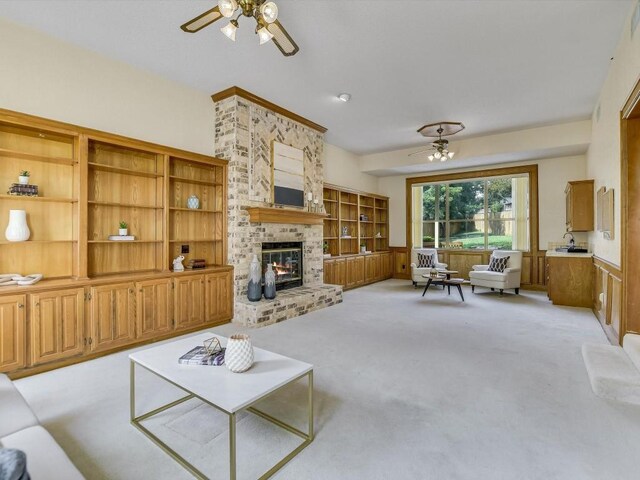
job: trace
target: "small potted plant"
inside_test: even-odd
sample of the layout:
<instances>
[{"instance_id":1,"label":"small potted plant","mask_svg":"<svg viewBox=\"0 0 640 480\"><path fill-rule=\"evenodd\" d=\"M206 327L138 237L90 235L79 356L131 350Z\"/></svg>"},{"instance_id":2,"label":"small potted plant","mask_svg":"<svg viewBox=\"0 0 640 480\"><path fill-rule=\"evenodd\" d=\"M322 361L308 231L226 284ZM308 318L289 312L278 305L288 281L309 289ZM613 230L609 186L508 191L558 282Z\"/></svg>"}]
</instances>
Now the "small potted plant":
<instances>
[{"instance_id":1,"label":"small potted plant","mask_svg":"<svg viewBox=\"0 0 640 480\"><path fill-rule=\"evenodd\" d=\"M30 172L25 170L22 170L19 175L19 184L24 185L28 185L29 183Z\"/></svg>"},{"instance_id":2,"label":"small potted plant","mask_svg":"<svg viewBox=\"0 0 640 480\"><path fill-rule=\"evenodd\" d=\"M329 254L329 245L328 241L324 241L323 246L323 254L325 255Z\"/></svg>"},{"instance_id":3,"label":"small potted plant","mask_svg":"<svg viewBox=\"0 0 640 480\"><path fill-rule=\"evenodd\" d=\"M119 224L119 235L122 236L127 236L128 232L128 226L127 222L123 221L120 221Z\"/></svg>"},{"instance_id":4,"label":"small potted plant","mask_svg":"<svg viewBox=\"0 0 640 480\"><path fill-rule=\"evenodd\" d=\"M360 246L360 253L366 253L366 244L364 243L363 242Z\"/></svg>"}]
</instances>

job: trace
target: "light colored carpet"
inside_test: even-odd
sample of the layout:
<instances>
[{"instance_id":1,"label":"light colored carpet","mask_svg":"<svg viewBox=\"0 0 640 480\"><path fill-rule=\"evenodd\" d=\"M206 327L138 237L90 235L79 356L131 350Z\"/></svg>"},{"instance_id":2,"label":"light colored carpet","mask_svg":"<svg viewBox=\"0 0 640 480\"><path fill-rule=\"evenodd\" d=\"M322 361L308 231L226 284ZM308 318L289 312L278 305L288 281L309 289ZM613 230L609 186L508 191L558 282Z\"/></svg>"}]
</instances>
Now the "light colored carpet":
<instances>
[{"instance_id":1,"label":"light colored carpet","mask_svg":"<svg viewBox=\"0 0 640 480\"><path fill-rule=\"evenodd\" d=\"M317 439L273 478L294 480L319 479L636 479L638 474L638 439L640 435L640 408L601 399L592 393L581 355L582 343L608 343L593 314L585 309L553 307L543 293L521 292L521 296L464 292L468 302L461 303L457 295L431 289L424 298L405 281L390 280L346 293L344 303L261 329L249 330L255 345L315 364ZM128 364L126 351L92 361L20 380L17 385L44 424L88 479L187 479L191 476L128 423ZM224 423L207 409L189 401L177 414L157 419L153 430L186 447L187 456L214 478L224 478L226 461ZM250 478L276 461L278 452L289 447L290 439L248 414L238 423L240 478ZM152 378L140 376L141 410L172 396L166 387ZM267 407L276 413L304 419L302 408L286 408L286 398L277 398ZM214 330L224 336L243 328L229 324ZM300 399L303 386L294 385L285 397Z\"/></svg>"}]
</instances>

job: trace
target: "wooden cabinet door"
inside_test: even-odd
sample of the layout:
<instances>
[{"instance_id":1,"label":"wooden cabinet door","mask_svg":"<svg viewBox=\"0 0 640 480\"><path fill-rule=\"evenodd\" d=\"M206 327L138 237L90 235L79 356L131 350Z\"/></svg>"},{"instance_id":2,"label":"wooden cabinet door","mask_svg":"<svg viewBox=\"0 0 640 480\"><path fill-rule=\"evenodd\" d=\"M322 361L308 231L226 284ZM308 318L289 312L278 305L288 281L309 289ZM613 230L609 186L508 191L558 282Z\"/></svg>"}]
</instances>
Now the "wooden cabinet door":
<instances>
[{"instance_id":1,"label":"wooden cabinet door","mask_svg":"<svg viewBox=\"0 0 640 480\"><path fill-rule=\"evenodd\" d=\"M347 283L346 268L346 259L342 258L343 259L336 259L335 264L334 279L333 283L341 286L346 287Z\"/></svg>"},{"instance_id":2,"label":"wooden cabinet door","mask_svg":"<svg viewBox=\"0 0 640 480\"><path fill-rule=\"evenodd\" d=\"M84 321L84 289L70 289L34 294L30 295L30 347L31 365L36 365L82 354L84 347L83 343Z\"/></svg>"},{"instance_id":3,"label":"wooden cabinet door","mask_svg":"<svg viewBox=\"0 0 640 480\"><path fill-rule=\"evenodd\" d=\"M156 337L156 336L169 333L173 328L173 302L172 281L168 278L145 281L136 283L136 337L139 339Z\"/></svg>"},{"instance_id":4,"label":"wooden cabinet door","mask_svg":"<svg viewBox=\"0 0 640 480\"><path fill-rule=\"evenodd\" d=\"M91 335L89 342L93 352L109 349L130 343L135 339L135 300L133 283L91 287Z\"/></svg>"},{"instance_id":5,"label":"wooden cabinet door","mask_svg":"<svg viewBox=\"0 0 640 480\"><path fill-rule=\"evenodd\" d=\"M357 281L357 271L356 262L358 257L348 257L346 260L346 288L352 288L356 286L358 282Z\"/></svg>"},{"instance_id":6,"label":"wooden cabinet door","mask_svg":"<svg viewBox=\"0 0 640 480\"><path fill-rule=\"evenodd\" d=\"M194 275L174 278L175 291L174 300L174 316L176 329L183 329L205 324L205 284L204 275Z\"/></svg>"},{"instance_id":7,"label":"wooden cabinet door","mask_svg":"<svg viewBox=\"0 0 640 480\"><path fill-rule=\"evenodd\" d=\"M393 274L392 254L388 253L384 253L381 255L382 263L382 278L385 279L391 278Z\"/></svg>"},{"instance_id":8,"label":"wooden cabinet door","mask_svg":"<svg viewBox=\"0 0 640 480\"><path fill-rule=\"evenodd\" d=\"M381 269L380 256L379 254L373 254L365 257L365 283L372 283L380 280L380 273Z\"/></svg>"},{"instance_id":9,"label":"wooden cabinet door","mask_svg":"<svg viewBox=\"0 0 640 480\"><path fill-rule=\"evenodd\" d=\"M335 284L335 260L325 260L323 263L323 282L326 284Z\"/></svg>"},{"instance_id":10,"label":"wooden cabinet door","mask_svg":"<svg viewBox=\"0 0 640 480\"><path fill-rule=\"evenodd\" d=\"M232 281L232 272L220 272L206 275L206 290L205 294L206 300L206 322L219 322L229 320L233 317L233 301L234 301Z\"/></svg>"},{"instance_id":11,"label":"wooden cabinet door","mask_svg":"<svg viewBox=\"0 0 640 480\"><path fill-rule=\"evenodd\" d=\"M357 257L355 257L355 261L353 265L354 270L353 275L354 275L355 285L358 286L364 285L365 281L365 259L362 255Z\"/></svg>"},{"instance_id":12,"label":"wooden cabinet door","mask_svg":"<svg viewBox=\"0 0 640 480\"><path fill-rule=\"evenodd\" d=\"M230 320L233 315L233 297L231 272L220 272L218 273L211 273L205 276L205 308L206 322L220 322L224 320Z\"/></svg>"},{"instance_id":13,"label":"wooden cabinet door","mask_svg":"<svg viewBox=\"0 0 640 480\"><path fill-rule=\"evenodd\" d=\"M0 372L8 372L22 368L26 366L25 310L26 295L13 295L11 296L0 297Z\"/></svg>"}]
</instances>

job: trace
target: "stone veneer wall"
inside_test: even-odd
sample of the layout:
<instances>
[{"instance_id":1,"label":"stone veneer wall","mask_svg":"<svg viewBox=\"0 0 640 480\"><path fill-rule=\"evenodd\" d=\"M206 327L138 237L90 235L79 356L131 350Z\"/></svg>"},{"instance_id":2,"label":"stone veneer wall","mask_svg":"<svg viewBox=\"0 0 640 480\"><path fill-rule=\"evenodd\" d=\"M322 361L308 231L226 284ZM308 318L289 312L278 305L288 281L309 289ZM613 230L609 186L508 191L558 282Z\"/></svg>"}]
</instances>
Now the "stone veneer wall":
<instances>
[{"instance_id":1,"label":"stone veneer wall","mask_svg":"<svg viewBox=\"0 0 640 480\"><path fill-rule=\"evenodd\" d=\"M314 196L321 198L323 185L323 134L238 96L233 96L215 103L216 122L215 127L215 156L229 160L228 175L228 263L234 266L234 292L237 298L246 294L249 264L255 252L261 260L261 242L289 241L304 242L304 286L310 286L323 284L323 226L250 223L246 207L271 205L271 141L275 140L302 149L304 153L305 192L313 191Z\"/></svg>"}]
</instances>

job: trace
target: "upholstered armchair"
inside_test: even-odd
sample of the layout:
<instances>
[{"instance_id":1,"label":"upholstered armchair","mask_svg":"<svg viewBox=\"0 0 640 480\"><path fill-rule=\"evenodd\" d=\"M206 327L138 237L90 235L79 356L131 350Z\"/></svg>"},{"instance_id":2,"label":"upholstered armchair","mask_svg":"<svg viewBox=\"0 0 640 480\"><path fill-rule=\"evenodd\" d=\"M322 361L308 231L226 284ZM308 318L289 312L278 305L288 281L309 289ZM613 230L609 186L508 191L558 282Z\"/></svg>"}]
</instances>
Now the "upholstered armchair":
<instances>
[{"instance_id":1,"label":"upholstered armchair","mask_svg":"<svg viewBox=\"0 0 640 480\"><path fill-rule=\"evenodd\" d=\"M422 277L423 274L428 274L431 270L431 268L419 268L418 253L425 255L435 255L434 259L435 261L435 268L438 270L446 270L447 264L439 262L437 249L433 248L413 248L411 251L411 276L414 287L420 283L424 283L428 280Z\"/></svg>"},{"instance_id":2,"label":"upholstered armchair","mask_svg":"<svg viewBox=\"0 0 640 480\"><path fill-rule=\"evenodd\" d=\"M502 258L509 257L505 268L503 272L489 271L489 265L474 265L469 273L470 282L472 287L472 292L475 292L475 286L480 286L490 288L493 290L498 289L502 296L504 289L515 289L515 293L519 294L520 281L521 277L522 251L504 250L494 250L491 257Z\"/></svg>"}]
</instances>

